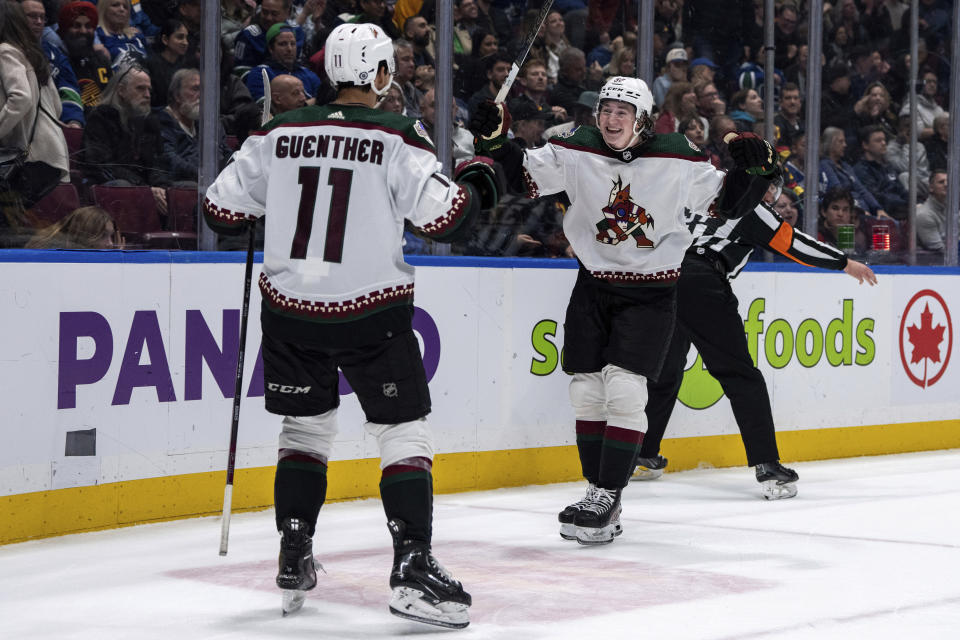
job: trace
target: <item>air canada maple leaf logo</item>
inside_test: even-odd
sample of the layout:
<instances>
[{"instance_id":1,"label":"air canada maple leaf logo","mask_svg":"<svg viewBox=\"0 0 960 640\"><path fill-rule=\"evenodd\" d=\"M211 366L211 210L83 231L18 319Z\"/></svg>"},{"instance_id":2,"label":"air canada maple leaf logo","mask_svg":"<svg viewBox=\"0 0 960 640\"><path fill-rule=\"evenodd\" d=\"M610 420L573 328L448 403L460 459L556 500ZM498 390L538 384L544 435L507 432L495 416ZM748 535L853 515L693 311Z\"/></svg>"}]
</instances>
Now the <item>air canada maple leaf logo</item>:
<instances>
[{"instance_id":1,"label":"air canada maple leaf logo","mask_svg":"<svg viewBox=\"0 0 960 640\"><path fill-rule=\"evenodd\" d=\"M908 303L902 316L900 330L900 349L901 359L904 369L911 381L922 388L926 388L936 383L947 369L952 349L953 335L952 322L948 308L942 297L934 290L923 290L914 295Z\"/></svg>"}]
</instances>

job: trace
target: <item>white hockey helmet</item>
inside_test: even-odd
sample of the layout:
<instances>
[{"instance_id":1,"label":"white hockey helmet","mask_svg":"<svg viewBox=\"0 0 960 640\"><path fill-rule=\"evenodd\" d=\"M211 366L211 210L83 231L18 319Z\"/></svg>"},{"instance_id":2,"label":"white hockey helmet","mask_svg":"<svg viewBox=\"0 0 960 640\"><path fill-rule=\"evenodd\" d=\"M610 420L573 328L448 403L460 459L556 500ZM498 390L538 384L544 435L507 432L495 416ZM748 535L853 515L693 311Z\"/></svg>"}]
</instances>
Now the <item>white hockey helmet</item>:
<instances>
[{"instance_id":1,"label":"white hockey helmet","mask_svg":"<svg viewBox=\"0 0 960 640\"><path fill-rule=\"evenodd\" d=\"M378 96L383 95L388 90L395 71L395 59L393 42L380 26L372 24L356 24L346 23L335 28L328 37L325 44L324 65L327 76L334 85L341 83L352 83L357 86L369 85ZM380 91L373 84L381 62L385 62L391 78Z\"/></svg>"},{"instance_id":2,"label":"white hockey helmet","mask_svg":"<svg viewBox=\"0 0 960 640\"><path fill-rule=\"evenodd\" d=\"M602 104L605 100L614 100L624 102L634 106L636 113L633 136L626 148L636 144L642 136L651 133L653 124L650 115L652 113L654 100L651 92L646 83L641 79L623 76L615 76L608 79L600 89L594 114L597 118ZM614 149L618 152L623 149Z\"/></svg>"}]
</instances>

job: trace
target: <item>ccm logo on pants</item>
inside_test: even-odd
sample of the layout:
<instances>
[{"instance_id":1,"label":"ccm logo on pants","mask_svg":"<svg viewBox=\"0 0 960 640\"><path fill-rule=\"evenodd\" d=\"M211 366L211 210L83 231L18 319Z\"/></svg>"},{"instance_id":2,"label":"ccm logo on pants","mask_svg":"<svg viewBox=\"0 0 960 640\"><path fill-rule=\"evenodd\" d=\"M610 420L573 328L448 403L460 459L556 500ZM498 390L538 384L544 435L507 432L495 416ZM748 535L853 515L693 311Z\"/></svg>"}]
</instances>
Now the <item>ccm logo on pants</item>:
<instances>
[{"instance_id":1,"label":"ccm logo on pants","mask_svg":"<svg viewBox=\"0 0 960 640\"><path fill-rule=\"evenodd\" d=\"M310 392L311 386L304 387L288 385L281 385L274 383L267 383L266 386L268 390L286 394L306 394Z\"/></svg>"}]
</instances>

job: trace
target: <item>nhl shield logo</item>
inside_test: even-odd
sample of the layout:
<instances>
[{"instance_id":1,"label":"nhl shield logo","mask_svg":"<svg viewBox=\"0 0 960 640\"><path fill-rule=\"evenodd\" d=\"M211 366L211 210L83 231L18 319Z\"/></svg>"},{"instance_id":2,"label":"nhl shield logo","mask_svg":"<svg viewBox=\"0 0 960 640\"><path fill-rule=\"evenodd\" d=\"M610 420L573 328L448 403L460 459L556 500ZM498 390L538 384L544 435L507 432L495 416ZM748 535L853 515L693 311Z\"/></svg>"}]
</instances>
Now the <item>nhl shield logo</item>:
<instances>
[{"instance_id":1,"label":"nhl shield logo","mask_svg":"<svg viewBox=\"0 0 960 640\"><path fill-rule=\"evenodd\" d=\"M382 386L383 396L390 398L394 398L398 397L398 391L396 383L392 382L384 383Z\"/></svg>"},{"instance_id":2,"label":"nhl shield logo","mask_svg":"<svg viewBox=\"0 0 960 640\"><path fill-rule=\"evenodd\" d=\"M637 248L654 248L654 243L647 238L643 228L654 229L654 219L645 209L632 201L630 193L630 185L623 186L619 175L611 190L608 205L601 210L605 217L595 225L598 231L596 241L606 244L616 245L630 237L634 238Z\"/></svg>"}]
</instances>

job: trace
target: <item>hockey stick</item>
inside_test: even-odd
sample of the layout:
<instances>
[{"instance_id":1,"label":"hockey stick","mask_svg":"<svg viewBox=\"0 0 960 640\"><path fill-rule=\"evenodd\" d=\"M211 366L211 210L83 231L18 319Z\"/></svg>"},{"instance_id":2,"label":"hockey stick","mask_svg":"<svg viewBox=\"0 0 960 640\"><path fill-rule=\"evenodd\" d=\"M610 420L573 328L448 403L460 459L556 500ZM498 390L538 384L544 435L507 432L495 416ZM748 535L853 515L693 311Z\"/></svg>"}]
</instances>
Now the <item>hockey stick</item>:
<instances>
[{"instance_id":1,"label":"hockey stick","mask_svg":"<svg viewBox=\"0 0 960 640\"><path fill-rule=\"evenodd\" d=\"M530 49L540 30L553 4L553 0L544 0L535 25L527 35L521 46L519 55L512 64L511 69L496 97L495 102L499 104L504 102L516 78L521 67L525 61Z\"/></svg>"},{"instance_id":2,"label":"hockey stick","mask_svg":"<svg viewBox=\"0 0 960 640\"><path fill-rule=\"evenodd\" d=\"M251 223L250 227L245 269L245 277L241 315L238 355L232 416L226 480L221 525L221 533L219 553L222 557L227 554L230 521L232 510L232 497L237 445L245 350L254 253L255 225Z\"/></svg>"},{"instance_id":3,"label":"hockey stick","mask_svg":"<svg viewBox=\"0 0 960 640\"><path fill-rule=\"evenodd\" d=\"M255 223L250 224L245 270L245 276L241 315L241 320L235 388L232 416L226 480L222 512L219 556L227 555L230 522L232 511L232 496L237 444L245 349L255 243ZM264 86L264 100L261 117L261 125L265 124L270 118L271 95L268 75L266 69L261 69Z\"/></svg>"}]
</instances>

